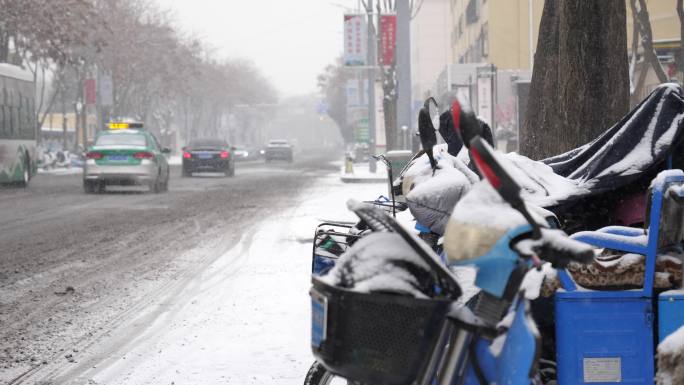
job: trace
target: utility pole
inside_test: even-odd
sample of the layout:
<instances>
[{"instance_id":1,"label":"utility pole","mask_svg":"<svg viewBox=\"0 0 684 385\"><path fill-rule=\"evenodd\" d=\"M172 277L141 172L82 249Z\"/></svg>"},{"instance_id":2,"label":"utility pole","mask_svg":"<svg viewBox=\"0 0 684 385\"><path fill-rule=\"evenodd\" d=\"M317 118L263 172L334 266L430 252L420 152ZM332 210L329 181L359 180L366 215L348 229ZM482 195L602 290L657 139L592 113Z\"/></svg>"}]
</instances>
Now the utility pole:
<instances>
[{"instance_id":1,"label":"utility pole","mask_svg":"<svg viewBox=\"0 0 684 385\"><path fill-rule=\"evenodd\" d=\"M367 15L367 49L368 83L368 107L369 117L368 121L369 137L369 155L370 153L369 166L370 172L375 173L377 169L376 161L374 157L376 150L376 117L375 94L376 41L373 20L373 0L368 0Z\"/></svg>"},{"instance_id":2,"label":"utility pole","mask_svg":"<svg viewBox=\"0 0 684 385\"><path fill-rule=\"evenodd\" d=\"M398 0L396 4L397 14L396 64L397 90L396 127L400 128L407 127L412 134L414 125L411 122L412 109L411 100L410 35L410 9L409 0ZM413 142L413 135L409 135L410 142Z\"/></svg>"}]
</instances>

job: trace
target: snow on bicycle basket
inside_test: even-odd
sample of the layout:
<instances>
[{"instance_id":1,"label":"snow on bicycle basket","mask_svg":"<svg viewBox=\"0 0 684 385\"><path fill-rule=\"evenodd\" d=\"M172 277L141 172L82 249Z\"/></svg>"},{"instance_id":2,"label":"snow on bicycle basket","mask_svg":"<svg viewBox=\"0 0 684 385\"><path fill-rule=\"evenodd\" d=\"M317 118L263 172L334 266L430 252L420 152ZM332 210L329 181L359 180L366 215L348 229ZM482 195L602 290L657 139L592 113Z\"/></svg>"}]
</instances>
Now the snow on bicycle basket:
<instances>
[{"instance_id":1,"label":"snow on bicycle basket","mask_svg":"<svg viewBox=\"0 0 684 385\"><path fill-rule=\"evenodd\" d=\"M375 384L411 384L426 368L440 329L452 300L435 298L437 294L435 288L437 281L430 266L409 244L403 236L395 232L373 232L357 241L339 260L334 268L324 277L313 277L313 286L311 290L312 312L312 350L318 361L324 364L330 371L350 380Z\"/></svg>"},{"instance_id":2,"label":"snow on bicycle basket","mask_svg":"<svg viewBox=\"0 0 684 385\"><path fill-rule=\"evenodd\" d=\"M392 233L372 233L362 238L344 254L337 264L323 280L328 284L349 289L353 291L366 293L375 292L386 292L409 295L419 298L428 298L432 294L434 287L429 268L399 235Z\"/></svg>"}]
</instances>

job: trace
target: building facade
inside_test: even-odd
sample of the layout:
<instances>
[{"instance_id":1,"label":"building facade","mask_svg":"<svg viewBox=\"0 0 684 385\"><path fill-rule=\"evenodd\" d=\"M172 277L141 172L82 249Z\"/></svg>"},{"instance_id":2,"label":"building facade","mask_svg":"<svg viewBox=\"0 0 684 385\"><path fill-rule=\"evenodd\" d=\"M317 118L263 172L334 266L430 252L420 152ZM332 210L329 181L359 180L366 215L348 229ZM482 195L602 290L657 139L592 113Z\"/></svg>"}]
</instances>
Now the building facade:
<instances>
[{"instance_id":1,"label":"building facade","mask_svg":"<svg viewBox=\"0 0 684 385\"><path fill-rule=\"evenodd\" d=\"M541 17L543 9L543 0L450 0L451 23L450 38L454 63L478 63L482 62L492 64L499 69L510 70L530 70L533 62L533 55L536 45Z\"/></svg>"},{"instance_id":2,"label":"building facade","mask_svg":"<svg viewBox=\"0 0 684 385\"><path fill-rule=\"evenodd\" d=\"M434 93L431 88L442 70L449 64L453 63L452 49L449 37L445 32L450 29L451 23L450 0L423 0L420 8L411 21L410 27L411 43L411 68L412 92L414 100L424 99Z\"/></svg>"}]
</instances>

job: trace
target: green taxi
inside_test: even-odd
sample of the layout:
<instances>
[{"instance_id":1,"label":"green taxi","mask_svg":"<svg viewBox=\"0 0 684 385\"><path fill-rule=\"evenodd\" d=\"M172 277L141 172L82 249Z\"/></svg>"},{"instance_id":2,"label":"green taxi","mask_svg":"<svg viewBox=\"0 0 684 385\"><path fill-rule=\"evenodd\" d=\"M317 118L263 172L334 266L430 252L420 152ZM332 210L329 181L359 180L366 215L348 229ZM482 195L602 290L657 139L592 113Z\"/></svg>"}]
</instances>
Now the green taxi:
<instances>
[{"instance_id":1,"label":"green taxi","mask_svg":"<svg viewBox=\"0 0 684 385\"><path fill-rule=\"evenodd\" d=\"M169 166L165 155L171 151L167 148L161 147L154 135L143 129L142 124L138 123L111 123L108 129L98 133L92 146L87 150L83 178L83 186L86 193L103 192L107 185L118 185L122 186L143 185L149 186L150 191L157 193L167 191L169 180Z\"/></svg>"}]
</instances>

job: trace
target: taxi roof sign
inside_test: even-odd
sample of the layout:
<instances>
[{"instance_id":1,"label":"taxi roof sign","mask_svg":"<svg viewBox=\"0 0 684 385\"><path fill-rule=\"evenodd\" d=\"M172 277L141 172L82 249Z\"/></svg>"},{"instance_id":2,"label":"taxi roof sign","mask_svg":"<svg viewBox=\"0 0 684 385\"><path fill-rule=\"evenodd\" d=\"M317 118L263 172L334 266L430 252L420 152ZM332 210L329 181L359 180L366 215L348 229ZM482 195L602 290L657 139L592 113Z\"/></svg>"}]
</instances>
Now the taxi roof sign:
<instances>
[{"instance_id":1,"label":"taxi roof sign","mask_svg":"<svg viewBox=\"0 0 684 385\"><path fill-rule=\"evenodd\" d=\"M134 123L114 122L110 122L108 126L110 127L108 128L112 130L123 129L132 129L136 128L140 129L144 128L142 123Z\"/></svg>"}]
</instances>

